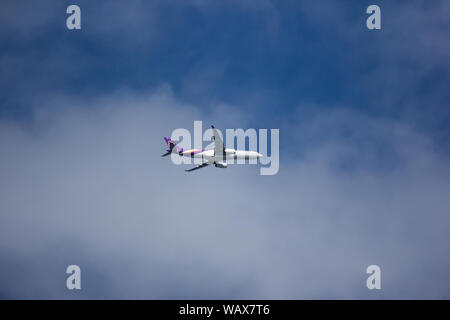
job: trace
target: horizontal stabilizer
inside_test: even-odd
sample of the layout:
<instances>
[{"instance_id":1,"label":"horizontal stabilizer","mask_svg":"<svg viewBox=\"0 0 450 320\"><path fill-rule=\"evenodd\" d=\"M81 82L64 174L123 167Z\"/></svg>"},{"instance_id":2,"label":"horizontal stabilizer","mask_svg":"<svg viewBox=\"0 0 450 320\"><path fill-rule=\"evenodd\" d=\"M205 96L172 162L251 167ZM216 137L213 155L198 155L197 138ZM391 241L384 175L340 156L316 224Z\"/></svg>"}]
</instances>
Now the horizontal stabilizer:
<instances>
[{"instance_id":1,"label":"horizontal stabilizer","mask_svg":"<svg viewBox=\"0 0 450 320\"><path fill-rule=\"evenodd\" d=\"M180 154L183 152L183 148L179 147L176 143L171 140L170 138L164 137L164 139L169 148L170 149L166 151L168 152L162 155L162 157L164 157L172 153L172 152Z\"/></svg>"}]
</instances>

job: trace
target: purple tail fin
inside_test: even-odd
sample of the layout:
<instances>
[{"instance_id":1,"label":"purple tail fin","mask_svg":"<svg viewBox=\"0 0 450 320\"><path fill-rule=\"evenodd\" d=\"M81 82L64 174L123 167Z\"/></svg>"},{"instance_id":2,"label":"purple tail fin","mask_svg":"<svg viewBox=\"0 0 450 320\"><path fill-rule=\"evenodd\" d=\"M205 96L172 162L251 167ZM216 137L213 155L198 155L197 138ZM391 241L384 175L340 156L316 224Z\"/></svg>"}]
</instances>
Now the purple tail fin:
<instances>
[{"instance_id":1,"label":"purple tail fin","mask_svg":"<svg viewBox=\"0 0 450 320\"><path fill-rule=\"evenodd\" d=\"M164 139L169 148L168 152L173 152L171 151L175 148L178 153L182 153L183 151L184 150L180 147L169 138L165 137L164 138Z\"/></svg>"}]
</instances>

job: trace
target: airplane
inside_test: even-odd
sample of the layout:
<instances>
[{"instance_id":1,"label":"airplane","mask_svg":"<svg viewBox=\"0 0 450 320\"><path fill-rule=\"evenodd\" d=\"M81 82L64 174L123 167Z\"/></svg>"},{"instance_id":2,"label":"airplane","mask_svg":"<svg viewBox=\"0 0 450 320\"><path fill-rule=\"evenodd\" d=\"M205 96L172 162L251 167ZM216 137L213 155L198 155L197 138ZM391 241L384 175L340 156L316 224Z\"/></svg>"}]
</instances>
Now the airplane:
<instances>
[{"instance_id":1,"label":"airplane","mask_svg":"<svg viewBox=\"0 0 450 320\"><path fill-rule=\"evenodd\" d=\"M218 168L227 168L227 164L226 160L231 159L241 159L250 160L262 158L262 154L255 151L237 150L223 147L225 146L216 128L212 125L214 144L214 149L204 150L206 149L196 149L184 150L169 138L164 137L164 139L169 148L166 153L161 156L164 157L174 153L184 157L199 158L203 159L203 163L184 171L190 172L207 166L213 164Z\"/></svg>"}]
</instances>

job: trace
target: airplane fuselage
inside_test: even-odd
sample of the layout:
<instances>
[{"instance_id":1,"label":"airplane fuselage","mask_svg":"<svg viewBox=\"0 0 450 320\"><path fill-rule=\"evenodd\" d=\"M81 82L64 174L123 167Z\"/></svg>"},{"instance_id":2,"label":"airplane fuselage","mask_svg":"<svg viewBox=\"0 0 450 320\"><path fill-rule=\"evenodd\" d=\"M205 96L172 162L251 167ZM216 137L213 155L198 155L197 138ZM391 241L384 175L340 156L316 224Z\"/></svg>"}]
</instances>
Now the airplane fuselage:
<instances>
[{"instance_id":1,"label":"airplane fuselage","mask_svg":"<svg viewBox=\"0 0 450 320\"><path fill-rule=\"evenodd\" d=\"M239 150L229 148L225 148L224 144L219 133L214 126L211 126L214 134L214 149L195 149L185 150L179 146L169 138L163 137L169 147L166 153L162 155L164 157L170 154L175 153L183 157L187 157L199 159L202 159L202 163L191 169L185 170L189 172L195 170L214 164L215 167L223 168L227 168L227 160L256 160L262 157L262 154L255 151Z\"/></svg>"},{"instance_id":2,"label":"airplane fuselage","mask_svg":"<svg viewBox=\"0 0 450 320\"><path fill-rule=\"evenodd\" d=\"M240 159L245 160L251 160L261 158L262 156L261 154L255 151L251 151L230 149L225 149L224 155L216 156L214 154L214 150L194 149L190 149L192 150L187 150L180 153L181 156L195 158L200 158L206 160L206 161L211 160L223 161L226 160L233 160L231 159L238 160Z\"/></svg>"}]
</instances>

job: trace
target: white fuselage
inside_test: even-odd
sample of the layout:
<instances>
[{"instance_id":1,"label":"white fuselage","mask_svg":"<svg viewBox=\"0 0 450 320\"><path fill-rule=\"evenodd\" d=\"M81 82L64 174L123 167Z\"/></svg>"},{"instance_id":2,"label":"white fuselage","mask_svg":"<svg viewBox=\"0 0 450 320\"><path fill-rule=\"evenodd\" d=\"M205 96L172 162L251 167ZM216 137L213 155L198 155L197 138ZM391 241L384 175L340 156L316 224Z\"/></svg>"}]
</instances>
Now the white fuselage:
<instances>
[{"instance_id":1,"label":"white fuselage","mask_svg":"<svg viewBox=\"0 0 450 320\"><path fill-rule=\"evenodd\" d=\"M212 125L211 126L213 133L214 149L204 150L206 149L196 149L184 150L178 146L169 137L164 137L164 139L169 148L166 153L161 156L165 157L174 152L180 156L203 160L194 167L185 171L189 172L203 168L210 165L221 168L227 168L229 162L236 160L238 164L244 164L247 159L250 163L256 164L258 159L263 155L255 151L237 150L230 148L225 148L224 144L219 131Z\"/></svg>"},{"instance_id":2,"label":"white fuselage","mask_svg":"<svg viewBox=\"0 0 450 320\"><path fill-rule=\"evenodd\" d=\"M204 150L194 149L192 150L187 150L182 152L182 156L194 158L200 158L210 162L217 162L229 160L252 160L261 158L263 155L255 151L250 151L230 149L225 149L225 154L223 157L222 155L216 156L214 154L214 150Z\"/></svg>"}]
</instances>

